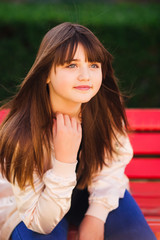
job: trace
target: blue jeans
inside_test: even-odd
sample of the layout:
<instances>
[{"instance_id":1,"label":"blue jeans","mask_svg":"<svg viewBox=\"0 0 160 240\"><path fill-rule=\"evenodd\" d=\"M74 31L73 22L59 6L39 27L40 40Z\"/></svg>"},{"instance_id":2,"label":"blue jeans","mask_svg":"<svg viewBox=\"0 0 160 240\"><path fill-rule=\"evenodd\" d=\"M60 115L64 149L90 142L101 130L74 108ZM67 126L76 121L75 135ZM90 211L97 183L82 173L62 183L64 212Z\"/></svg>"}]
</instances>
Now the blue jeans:
<instances>
[{"instance_id":1,"label":"blue jeans","mask_svg":"<svg viewBox=\"0 0 160 240\"><path fill-rule=\"evenodd\" d=\"M141 211L136 203L133 198L127 190L124 197L124 198L119 200L119 207L111 212L110 213L105 224L105 233L104 240L157 240L147 223ZM13 232L11 238L13 240L67 240L68 224L70 222L75 223L77 226L83 218L83 214L84 214L88 204L86 200L88 196L85 192L84 197L84 201L77 201L78 197L77 192L74 199L72 199L73 206L69 212L59 223L50 234L45 235L34 232L30 230L25 226L23 222L20 222ZM80 214L77 218L77 214L75 214L76 218L74 222L74 214L76 209L81 209L79 212ZM80 194L80 199L83 200L83 191ZM82 210L81 208L82 204Z\"/></svg>"}]
</instances>

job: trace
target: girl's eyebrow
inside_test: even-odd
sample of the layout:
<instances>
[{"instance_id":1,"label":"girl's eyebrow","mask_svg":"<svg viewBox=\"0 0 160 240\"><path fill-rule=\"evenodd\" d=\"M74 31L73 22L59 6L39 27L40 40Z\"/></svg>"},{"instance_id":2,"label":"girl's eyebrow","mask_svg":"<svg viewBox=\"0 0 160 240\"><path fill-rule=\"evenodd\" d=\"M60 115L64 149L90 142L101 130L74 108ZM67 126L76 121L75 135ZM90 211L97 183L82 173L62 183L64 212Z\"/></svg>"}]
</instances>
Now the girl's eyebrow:
<instances>
[{"instance_id":1,"label":"girl's eyebrow","mask_svg":"<svg viewBox=\"0 0 160 240\"><path fill-rule=\"evenodd\" d=\"M69 60L67 60L63 63L74 62L80 62L80 59L73 59Z\"/></svg>"},{"instance_id":2,"label":"girl's eyebrow","mask_svg":"<svg viewBox=\"0 0 160 240\"><path fill-rule=\"evenodd\" d=\"M78 59L70 59L72 60L68 60L64 61L64 63L75 62L80 62L82 60ZM99 63L101 62L96 61L92 61L90 62L94 62L97 63L95 62ZM88 62L87 60L86 62Z\"/></svg>"}]
</instances>

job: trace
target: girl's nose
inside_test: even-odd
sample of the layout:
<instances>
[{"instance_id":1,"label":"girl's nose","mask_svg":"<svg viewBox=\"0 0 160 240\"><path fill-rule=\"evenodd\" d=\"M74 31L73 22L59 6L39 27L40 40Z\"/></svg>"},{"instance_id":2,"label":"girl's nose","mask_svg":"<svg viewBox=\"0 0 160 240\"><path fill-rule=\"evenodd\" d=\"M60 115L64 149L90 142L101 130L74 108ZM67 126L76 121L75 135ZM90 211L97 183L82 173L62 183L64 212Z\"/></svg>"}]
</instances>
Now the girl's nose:
<instances>
[{"instance_id":1,"label":"girl's nose","mask_svg":"<svg viewBox=\"0 0 160 240\"><path fill-rule=\"evenodd\" d=\"M89 69L87 68L81 68L79 72L78 79L80 81L88 81L90 78L89 73Z\"/></svg>"}]
</instances>

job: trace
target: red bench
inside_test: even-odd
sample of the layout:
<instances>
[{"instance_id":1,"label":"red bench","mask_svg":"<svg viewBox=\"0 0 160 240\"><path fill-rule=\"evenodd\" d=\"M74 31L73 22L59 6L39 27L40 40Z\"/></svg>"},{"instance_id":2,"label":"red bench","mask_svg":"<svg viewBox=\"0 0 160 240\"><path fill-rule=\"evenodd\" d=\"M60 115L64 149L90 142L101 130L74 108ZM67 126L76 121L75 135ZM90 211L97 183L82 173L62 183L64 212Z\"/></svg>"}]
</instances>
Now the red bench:
<instances>
[{"instance_id":1,"label":"red bench","mask_svg":"<svg viewBox=\"0 0 160 240\"><path fill-rule=\"evenodd\" d=\"M132 131L129 135L131 143L133 147L134 151L134 157L126 169L126 173L130 180L130 190L133 196L140 207L147 221L152 229L155 233L158 239L160 239L160 109L127 109L126 111L128 120ZM69 231L68 240L75 240L76 230L73 226ZM0 123L4 117L7 113L6 110L0 111Z\"/></svg>"},{"instance_id":2,"label":"red bench","mask_svg":"<svg viewBox=\"0 0 160 240\"><path fill-rule=\"evenodd\" d=\"M133 196L140 207L148 223L158 238L158 234L160 238L160 109L127 109L126 111L128 120L131 127L132 132L129 134L130 140L134 150L134 157L126 169L126 173L130 180L130 190Z\"/></svg>"}]
</instances>

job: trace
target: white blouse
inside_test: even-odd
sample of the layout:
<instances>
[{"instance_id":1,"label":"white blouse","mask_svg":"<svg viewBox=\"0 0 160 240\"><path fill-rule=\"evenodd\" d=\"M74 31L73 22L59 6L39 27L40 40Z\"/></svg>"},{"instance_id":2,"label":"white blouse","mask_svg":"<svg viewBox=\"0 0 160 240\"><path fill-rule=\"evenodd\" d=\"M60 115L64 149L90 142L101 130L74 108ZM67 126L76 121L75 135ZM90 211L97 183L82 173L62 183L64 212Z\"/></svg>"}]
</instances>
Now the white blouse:
<instances>
[{"instance_id":1,"label":"white blouse","mask_svg":"<svg viewBox=\"0 0 160 240\"><path fill-rule=\"evenodd\" d=\"M67 212L70 208L72 191L76 184L76 173L75 171L77 162L71 164L69 163L63 163L55 159L53 152L52 157L52 168L46 171L41 180L35 172L33 177L34 181L34 190L31 185L26 185L25 189L21 190L17 184L12 185L0 175L0 240L8 240L13 230L21 220L23 221L28 228L34 231L45 234L50 233ZM104 165L102 170L97 173L93 176L91 185L88 188L90 194L89 199L89 207L85 215L95 216L105 222L109 212L118 207L119 198L123 198L125 190L128 186L128 179L124 172L126 166L130 161L133 155L132 147L127 136L118 136L119 143L115 142L115 146L117 153L113 155L113 158L111 162L106 158L107 165Z\"/></svg>"}]
</instances>

